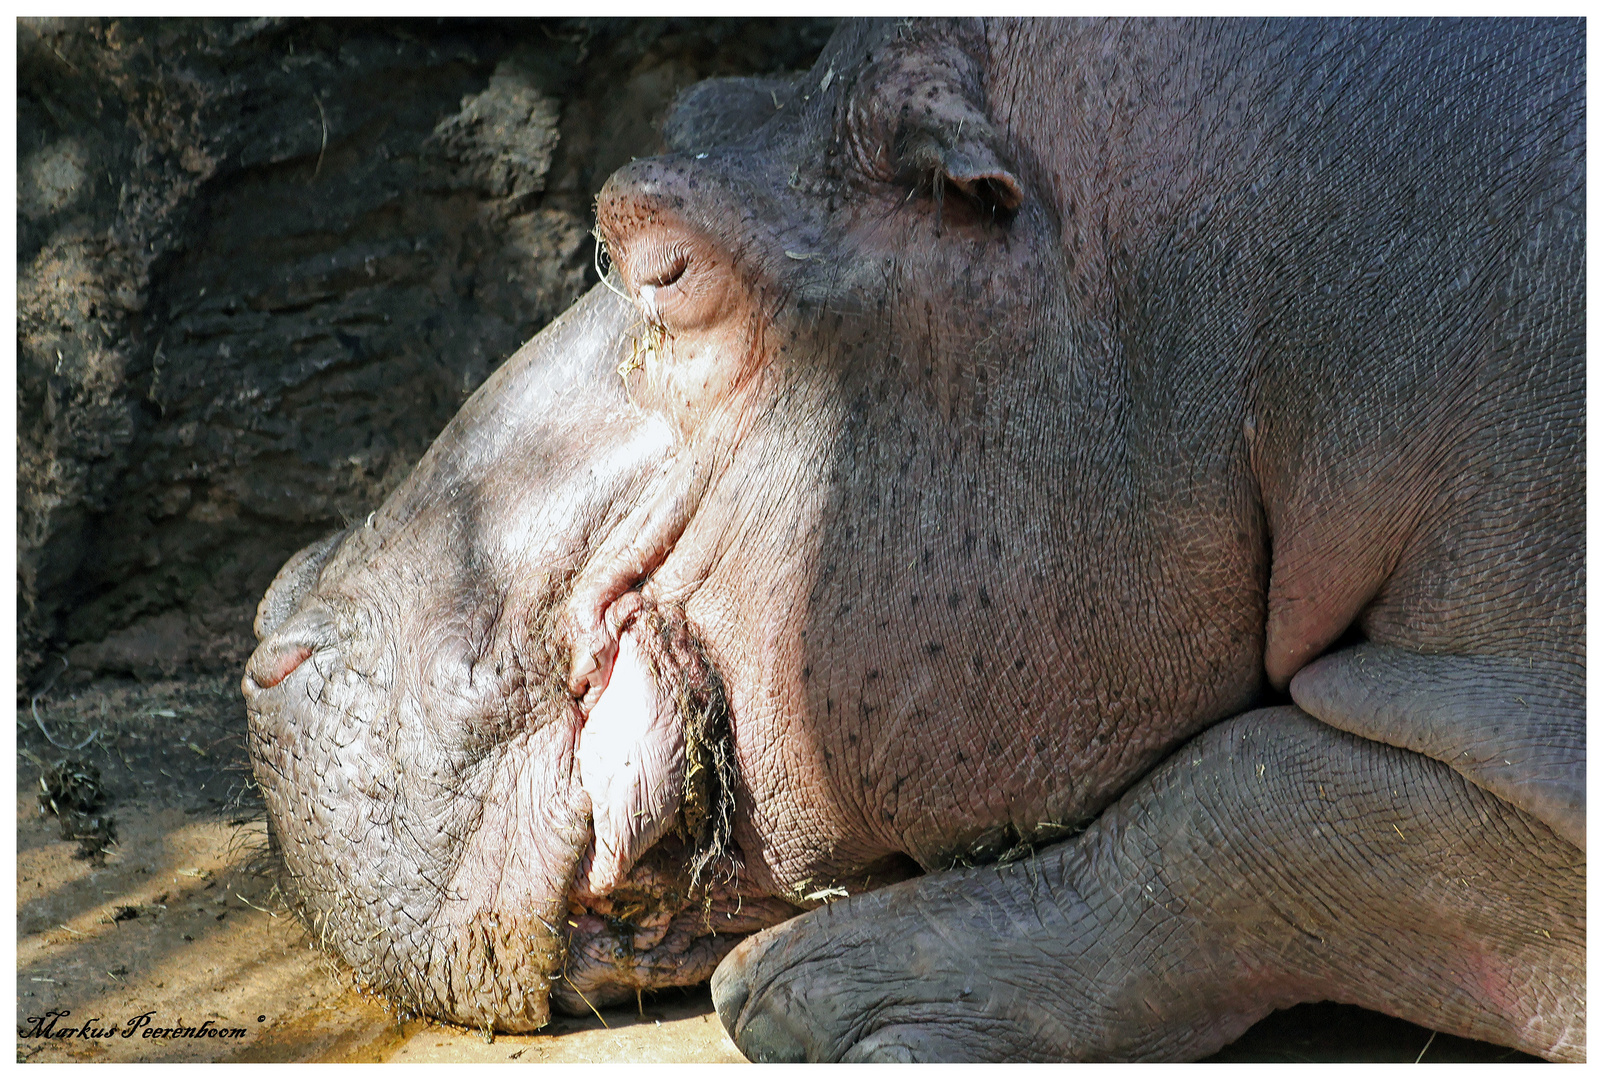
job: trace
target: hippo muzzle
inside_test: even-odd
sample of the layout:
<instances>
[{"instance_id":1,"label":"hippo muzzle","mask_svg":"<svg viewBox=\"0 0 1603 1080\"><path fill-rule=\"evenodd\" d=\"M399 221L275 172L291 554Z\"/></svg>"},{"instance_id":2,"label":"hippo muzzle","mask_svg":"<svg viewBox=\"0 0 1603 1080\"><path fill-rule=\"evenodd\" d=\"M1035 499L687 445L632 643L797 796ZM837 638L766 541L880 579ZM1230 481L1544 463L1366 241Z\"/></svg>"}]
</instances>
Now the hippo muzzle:
<instances>
[{"instance_id":1,"label":"hippo muzzle","mask_svg":"<svg viewBox=\"0 0 1603 1080\"><path fill-rule=\"evenodd\" d=\"M503 366L446 430L406 485L375 516L307 549L288 563L262 601L256 628L261 639L243 682L250 718L251 755L305 918L365 981L410 1009L507 1032L537 1029L547 1021L550 1001L578 1013L646 988L704 981L741 936L793 914L793 908L742 894L728 855L729 778L726 705L718 673L678 608L645 599L637 587L673 541L660 524L635 529L631 516L684 516L684 470L667 465L674 435L632 407L615 372L633 346L634 312L599 288ZM572 687L574 642L600 627L579 694ZM659 530L651 550L602 538Z\"/></svg>"}]
</instances>

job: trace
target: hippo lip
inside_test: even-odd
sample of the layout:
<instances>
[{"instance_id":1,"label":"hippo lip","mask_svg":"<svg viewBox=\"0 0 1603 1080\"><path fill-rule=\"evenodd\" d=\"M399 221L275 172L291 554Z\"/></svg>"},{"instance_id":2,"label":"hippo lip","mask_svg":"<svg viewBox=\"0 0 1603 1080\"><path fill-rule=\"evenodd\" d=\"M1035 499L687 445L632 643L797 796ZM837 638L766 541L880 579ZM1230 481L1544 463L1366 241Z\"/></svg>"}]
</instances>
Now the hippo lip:
<instances>
[{"instance_id":1,"label":"hippo lip","mask_svg":"<svg viewBox=\"0 0 1603 1080\"><path fill-rule=\"evenodd\" d=\"M672 662L654 645L652 628L639 623L646 604L638 593L631 593L610 607L606 622L616 644L597 695L586 706L575 742L576 774L591 803L591 841L575 876L589 895L605 895L625 879L637 860L679 822L686 777L686 720L676 708L672 689L677 679L666 670Z\"/></svg>"},{"instance_id":2,"label":"hippo lip","mask_svg":"<svg viewBox=\"0 0 1603 1080\"><path fill-rule=\"evenodd\" d=\"M575 1014L631 999L638 990L701 983L744 936L793 916L799 910L785 900L741 885L741 862L727 832L731 778L711 756L710 742L723 737L712 718L725 708L721 679L679 608L659 609L650 598L631 590L608 607L607 626L617 632L619 648L601 695L584 715L575 737L575 774L592 798L588 845L573 865L562 923L563 967L552 975L550 998L553 1008ZM592 775L599 762L586 738L617 738L621 718L624 741L611 743L614 764L629 756L637 767ZM653 748L659 752L655 768L649 764ZM650 674L642 696L641 677Z\"/></svg>"},{"instance_id":3,"label":"hippo lip","mask_svg":"<svg viewBox=\"0 0 1603 1080\"><path fill-rule=\"evenodd\" d=\"M600 895L625 878L636 861L666 836L677 835L696 859L695 880L730 851L735 777L728 695L722 676L679 603L661 606L641 594L630 594L613 607L618 644L603 695L580 718L574 734L573 776L590 798L591 865L577 868L576 877L591 895Z\"/></svg>"},{"instance_id":4,"label":"hippo lip","mask_svg":"<svg viewBox=\"0 0 1603 1080\"><path fill-rule=\"evenodd\" d=\"M567 895L568 913L564 921L564 962L562 971L552 979L550 1002L556 1009L576 1015L587 1015L590 1007L632 1000L638 990L704 982L722 959L743 937L794 916L799 909L783 899L742 892L732 880L715 879L693 894L686 891L674 867L684 863L685 851L670 838L648 852L628 878L607 896L593 896L576 887Z\"/></svg>"},{"instance_id":5,"label":"hippo lip","mask_svg":"<svg viewBox=\"0 0 1603 1080\"><path fill-rule=\"evenodd\" d=\"M633 627L645 604L645 599L639 589L630 589L604 608L600 621L608 636L610 647L600 656L596 658L597 668L588 674L592 680L584 695L576 699L581 714L581 724L590 716L610 685L613 668L617 653L617 645L623 634Z\"/></svg>"}]
</instances>

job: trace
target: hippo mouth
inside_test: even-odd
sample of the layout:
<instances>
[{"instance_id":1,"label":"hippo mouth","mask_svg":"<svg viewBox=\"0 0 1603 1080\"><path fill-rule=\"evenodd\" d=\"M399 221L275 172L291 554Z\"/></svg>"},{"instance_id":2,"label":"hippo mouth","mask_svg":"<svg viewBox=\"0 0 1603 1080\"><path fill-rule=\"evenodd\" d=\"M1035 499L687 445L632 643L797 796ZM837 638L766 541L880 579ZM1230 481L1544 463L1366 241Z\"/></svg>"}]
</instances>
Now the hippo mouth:
<instances>
[{"instance_id":1,"label":"hippo mouth","mask_svg":"<svg viewBox=\"0 0 1603 1080\"><path fill-rule=\"evenodd\" d=\"M552 987L552 1004L570 1014L625 1000L646 988L702 983L742 937L795 915L799 909L778 898L746 895L739 887L739 862L730 848L735 777L729 738L729 711L722 681L680 609L658 610L632 591L613 604L607 618L617 629L615 654L584 719L575 756L581 783L591 802L591 844L579 863L569 891L565 971Z\"/></svg>"},{"instance_id":2,"label":"hippo mouth","mask_svg":"<svg viewBox=\"0 0 1603 1080\"><path fill-rule=\"evenodd\" d=\"M790 918L801 910L775 897L743 895L734 876L692 883L686 879L685 868L694 855L678 837L670 837L651 848L632 868L627 878L605 895L595 895L578 883L569 891L563 971L551 983L550 1004L558 1010L575 1016L637 997L642 990L695 985L707 980L721 961L745 936Z\"/></svg>"},{"instance_id":3,"label":"hippo mouth","mask_svg":"<svg viewBox=\"0 0 1603 1080\"><path fill-rule=\"evenodd\" d=\"M587 895L604 896L620 885L641 855L671 832L686 845L692 882L700 883L715 862L728 859L735 777L729 742L729 710L723 682L679 608L661 612L633 591L611 606L609 621L616 619L616 641L606 672L589 701L579 704L583 717L576 753L580 784L590 800L593 838L576 877Z\"/></svg>"}]
</instances>

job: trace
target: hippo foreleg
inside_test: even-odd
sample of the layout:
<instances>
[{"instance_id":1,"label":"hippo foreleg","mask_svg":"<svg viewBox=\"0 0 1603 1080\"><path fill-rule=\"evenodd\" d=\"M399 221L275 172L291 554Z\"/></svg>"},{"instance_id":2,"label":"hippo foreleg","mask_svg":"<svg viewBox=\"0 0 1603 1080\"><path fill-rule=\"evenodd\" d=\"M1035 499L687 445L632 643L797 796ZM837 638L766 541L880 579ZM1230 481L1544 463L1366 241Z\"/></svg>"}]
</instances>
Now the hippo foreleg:
<instances>
[{"instance_id":1,"label":"hippo foreleg","mask_svg":"<svg viewBox=\"0 0 1603 1080\"><path fill-rule=\"evenodd\" d=\"M1564 988L1584 985L1585 855L1535 818L1485 792L1439 761L1335 730L1288 706L1251 712L1207 730L1128 792L1082 835L1014 863L939 873L829 905L754 936L727 957L712 981L719 1015L744 1053L756 1060L1035 1060L1192 1058L1222 1047L1276 1007L1325 999L1357 1004L1461 1035L1495 1041L1554 1059L1584 1058L1584 1002Z\"/></svg>"}]
</instances>

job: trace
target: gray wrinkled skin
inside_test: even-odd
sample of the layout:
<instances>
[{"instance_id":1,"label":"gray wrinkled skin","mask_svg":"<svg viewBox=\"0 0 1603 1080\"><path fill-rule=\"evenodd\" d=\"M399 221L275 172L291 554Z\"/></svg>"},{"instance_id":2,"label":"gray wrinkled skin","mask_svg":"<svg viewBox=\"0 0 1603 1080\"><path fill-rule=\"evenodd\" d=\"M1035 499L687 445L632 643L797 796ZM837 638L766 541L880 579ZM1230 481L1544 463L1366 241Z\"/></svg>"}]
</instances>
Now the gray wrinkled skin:
<instances>
[{"instance_id":1,"label":"gray wrinkled skin","mask_svg":"<svg viewBox=\"0 0 1603 1080\"><path fill-rule=\"evenodd\" d=\"M550 1006L630 997L634 988L701 980L754 1060L1153 1059L1198 1056L1220 1047L1272 1009L1307 999L1351 1002L1558 1059L1584 1057L1583 36L1578 23L896 22L847 26L796 83L728 79L687 97L667 128L674 151L614 175L596 205L615 274L507 363L447 429L410 481L368 522L310 563L290 564L266 601L247 681L253 752L289 867L315 926L363 976L411 1005L467 1024L538 1027ZM704 767L647 834L664 837L624 877L595 889L592 822L621 820L587 793L604 790L576 764L623 656L700 724Z\"/></svg>"}]
</instances>

